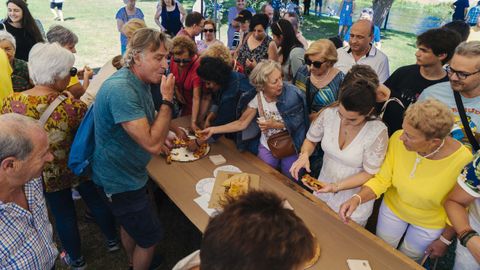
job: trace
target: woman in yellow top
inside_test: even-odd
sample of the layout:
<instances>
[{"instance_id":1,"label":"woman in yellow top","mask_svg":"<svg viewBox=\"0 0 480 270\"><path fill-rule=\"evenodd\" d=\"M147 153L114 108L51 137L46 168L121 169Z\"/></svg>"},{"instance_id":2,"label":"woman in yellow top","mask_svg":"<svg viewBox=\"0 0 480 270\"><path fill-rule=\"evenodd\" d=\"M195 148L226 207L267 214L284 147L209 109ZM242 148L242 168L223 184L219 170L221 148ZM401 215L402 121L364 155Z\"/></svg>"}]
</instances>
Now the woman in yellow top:
<instances>
[{"instance_id":1,"label":"woman in yellow top","mask_svg":"<svg viewBox=\"0 0 480 270\"><path fill-rule=\"evenodd\" d=\"M432 257L442 256L455 233L449 226L446 230L446 214L443 204L450 190L454 187L457 177L465 165L471 161L472 153L459 142L448 136L453 126L454 118L451 110L437 100L426 100L409 106L405 114L403 129L396 132L391 136L385 160L380 170L373 178L366 182L359 193L355 194L340 207L339 215L344 222L348 221L355 210L361 204L380 197L385 192L378 219L376 234L390 245L397 248L411 258L418 261L427 253ZM403 242L399 243L403 236Z\"/></svg>"},{"instance_id":2,"label":"woman in yellow top","mask_svg":"<svg viewBox=\"0 0 480 270\"><path fill-rule=\"evenodd\" d=\"M12 71L12 69L7 56L4 50L0 48L0 106L2 103L4 98L13 93L11 77Z\"/></svg>"}]
</instances>

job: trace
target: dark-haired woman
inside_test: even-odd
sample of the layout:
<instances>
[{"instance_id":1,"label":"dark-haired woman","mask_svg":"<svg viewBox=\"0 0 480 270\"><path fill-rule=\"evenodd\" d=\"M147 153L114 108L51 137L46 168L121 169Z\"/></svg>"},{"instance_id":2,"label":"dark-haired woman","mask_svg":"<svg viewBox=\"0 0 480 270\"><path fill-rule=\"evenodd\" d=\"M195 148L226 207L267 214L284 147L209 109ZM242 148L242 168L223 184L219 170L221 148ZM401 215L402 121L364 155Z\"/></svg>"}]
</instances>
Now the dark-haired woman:
<instances>
[{"instance_id":1,"label":"dark-haired woman","mask_svg":"<svg viewBox=\"0 0 480 270\"><path fill-rule=\"evenodd\" d=\"M28 55L31 49L36 43L44 41L41 32L31 14L24 0L9 0L6 2L7 10L7 18L5 19L3 24L0 24L0 30L6 30L14 36L16 41L16 47L15 58L28 61Z\"/></svg>"},{"instance_id":2,"label":"dark-haired woman","mask_svg":"<svg viewBox=\"0 0 480 270\"><path fill-rule=\"evenodd\" d=\"M333 211L338 212L341 204L359 191L361 185L371 178L379 169L382 164L387 150L388 140L387 127L375 116L376 94L376 86L366 80L355 80L349 82L345 80L341 87L338 105L324 109L313 123L308 132L297 161L292 166L290 171L297 180L299 172L304 167L309 173L310 169L309 157L314 150L317 143L321 142L322 150L324 151L322 168L318 179L327 183L324 187L314 192L316 196L328 204ZM361 206L351 218L364 227L373 209L373 201Z\"/></svg>"},{"instance_id":3,"label":"dark-haired woman","mask_svg":"<svg viewBox=\"0 0 480 270\"><path fill-rule=\"evenodd\" d=\"M157 10L154 19L156 23L161 29L164 32L168 34L172 37L175 37L182 27L187 14L183 6L178 1L174 0L160 0L157 5Z\"/></svg>"},{"instance_id":4,"label":"dark-haired woman","mask_svg":"<svg viewBox=\"0 0 480 270\"><path fill-rule=\"evenodd\" d=\"M267 15L263 14L255 14L250 21L249 29L250 33L246 36L244 41L238 51L237 60L245 69L245 73L248 75L261 60L267 59L277 61L277 47L271 37L267 35L266 30L268 26L269 22Z\"/></svg>"},{"instance_id":5,"label":"dark-haired woman","mask_svg":"<svg viewBox=\"0 0 480 270\"><path fill-rule=\"evenodd\" d=\"M271 25L272 35L278 49L278 62L280 62L282 66L283 75L285 81L291 81L295 75L297 71L304 63L304 59L305 49L302 44L297 38L294 30L292 25L289 21L284 19L281 19Z\"/></svg>"},{"instance_id":6,"label":"dark-haired woman","mask_svg":"<svg viewBox=\"0 0 480 270\"><path fill-rule=\"evenodd\" d=\"M247 107L248 103L256 96L256 88L249 82L249 78L243 74L233 71L231 65L228 65L223 59L214 57L201 57L200 64L197 73L204 83L205 96L210 95L208 114L205 123L204 127L217 126L223 125L239 119L243 112ZM232 136L236 143L239 149L247 149L252 152L257 153L258 144L252 142L243 140L242 131Z\"/></svg>"}]
</instances>

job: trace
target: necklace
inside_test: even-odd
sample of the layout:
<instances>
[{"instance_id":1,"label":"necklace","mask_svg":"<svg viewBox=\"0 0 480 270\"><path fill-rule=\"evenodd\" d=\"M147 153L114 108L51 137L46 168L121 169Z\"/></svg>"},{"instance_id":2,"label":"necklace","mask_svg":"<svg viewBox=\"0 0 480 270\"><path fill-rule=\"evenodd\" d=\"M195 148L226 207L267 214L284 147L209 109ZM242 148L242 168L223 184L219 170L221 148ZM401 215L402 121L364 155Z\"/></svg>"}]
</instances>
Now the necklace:
<instances>
[{"instance_id":1,"label":"necklace","mask_svg":"<svg viewBox=\"0 0 480 270\"><path fill-rule=\"evenodd\" d=\"M331 70L331 68L330 68L325 75L319 77L315 77L317 76L312 74L312 76L311 76L314 80L314 81L318 82L322 82L323 80L327 78Z\"/></svg>"},{"instance_id":2,"label":"necklace","mask_svg":"<svg viewBox=\"0 0 480 270\"><path fill-rule=\"evenodd\" d=\"M422 156L424 159L432 156L439 152L442 147L444 146L445 140L446 139L443 139L440 145L432 152L424 156L419 155L417 151L416 153L416 157L414 165L412 170L410 174L410 177L411 179L414 178L417 167L420 164Z\"/></svg>"}]
</instances>

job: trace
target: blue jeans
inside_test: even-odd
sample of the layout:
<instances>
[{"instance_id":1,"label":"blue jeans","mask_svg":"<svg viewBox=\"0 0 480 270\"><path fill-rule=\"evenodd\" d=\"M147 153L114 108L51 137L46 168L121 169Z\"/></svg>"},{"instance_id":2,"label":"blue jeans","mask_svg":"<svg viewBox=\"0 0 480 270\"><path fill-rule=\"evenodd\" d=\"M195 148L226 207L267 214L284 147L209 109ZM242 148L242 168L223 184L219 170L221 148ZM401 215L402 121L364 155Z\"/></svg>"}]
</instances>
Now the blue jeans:
<instances>
[{"instance_id":1,"label":"blue jeans","mask_svg":"<svg viewBox=\"0 0 480 270\"><path fill-rule=\"evenodd\" d=\"M81 246L74 203L72 197L70 188L58 191L45 193L45 197L49 205L51 211L55 219L56 229L63 247L72 259L77 261L81 256ZM92 181L85 181L76 187L86 204L107 240L117 240L117 235L113 215L103 200L97 192L97 189Z\"/></svg>"}]
</instances>

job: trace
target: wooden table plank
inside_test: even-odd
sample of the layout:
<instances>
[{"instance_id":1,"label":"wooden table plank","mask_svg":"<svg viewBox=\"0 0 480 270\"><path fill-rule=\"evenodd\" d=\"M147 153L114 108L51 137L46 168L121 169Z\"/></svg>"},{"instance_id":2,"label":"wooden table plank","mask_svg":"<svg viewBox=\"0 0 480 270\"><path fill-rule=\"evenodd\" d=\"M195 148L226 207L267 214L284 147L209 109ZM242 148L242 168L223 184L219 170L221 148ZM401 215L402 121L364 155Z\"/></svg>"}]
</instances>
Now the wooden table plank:
<instances>
[{"instance_id":1,"label":"wooden table plank","mask_svg":"<svg viewBox=\"0 0 480 270\"><path fill-rule=\"evenodd\" d=\"M211 145L211 154L221 154L226 158L227 163L238 167L244 172L260 175L260 189L270 190L287 199L293 207L296 214L303 219L309 228L318 238L322 251L321 259L311 269L348 269L346 259L365 259L369 261L373 269L423 269L417 264L360 226L352 222L348 224L343 224L329 207L312 194L306 191L250 153L239 153L232 142L223 138ZM195 185L201 179L213 176L213 170L217 167L206 158L190 163L174 163L167 165L163 157L154 157L147 168L152 178L200 231L204 231L209 219L208 215L192 200L200 196L196 193ZM188 119L179 119L175 121L187 127Z\"/></svg>"}]
</instances>

